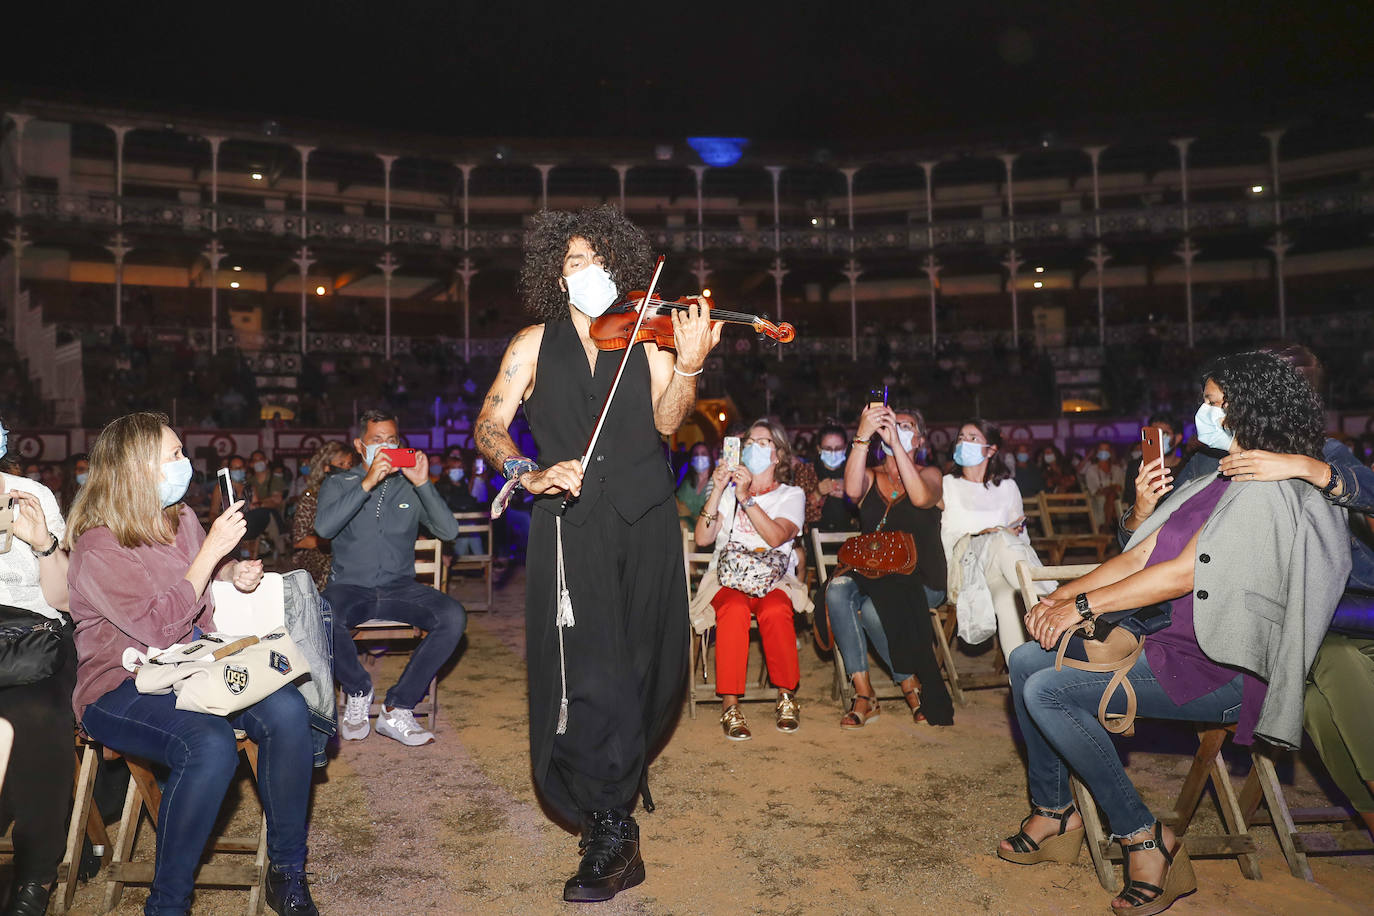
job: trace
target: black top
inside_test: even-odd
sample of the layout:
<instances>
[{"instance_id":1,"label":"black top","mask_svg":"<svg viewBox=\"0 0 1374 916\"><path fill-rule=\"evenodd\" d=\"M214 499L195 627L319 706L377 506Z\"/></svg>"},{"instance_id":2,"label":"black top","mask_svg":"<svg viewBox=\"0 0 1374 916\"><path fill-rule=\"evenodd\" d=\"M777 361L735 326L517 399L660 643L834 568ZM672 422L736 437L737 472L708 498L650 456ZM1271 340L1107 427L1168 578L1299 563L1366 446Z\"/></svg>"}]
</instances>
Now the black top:
<instances>
[{"instance_id":1,"label":"black top","mask_svg":"<svg viewBox=\"0 0 1374 916\"><path fill-rule=\"evenodd\" d=\"M816 462L815 469L818 481L830 479L840 482L840 495L826 496L822 504L821 515L816 527L822 531L829 532L849 530L856 526L857 510L843 495L843 487L844 465L831 471L824 463Z\"/></svg>"},{"instance_id":2,"label":"black top","mask_svg":"<svg viewBox=\"0 0 1374 916\"><path fill-rule=\"evenodd\" d=\"M642 346L631 350L625 372L595 450L586 468L580 497L569 504L564 519L580 526L603 495L627 523L636 521L653 506L673 497L674 481L660 435L655 427L649 368ZM523 406L538 449L537 460L542 467L582 457L624 351L600 351L593 376L590 372L585 352L572 321L554 321L544 324L534 390ZM557 515L563 502L562 494L535 497L535 508Z\"/></svg>"},{"instance_id":3,"label":"black top","mask_svg":"<svg viewBox=\"0 0 1374 916\"><path fill-rule=\"evenodd\" d=\"M859 503L859 515L862 532L875 531L885 512L888 512L884 530L897 530L911 532L917 551L917 573L922 583L933 590L944 591L947 587L947 566L940 534L941 512L937 507L916 508L905 494L889 510L883 497L891 495L877 493L881 480L876 473L874 481Z\"/></svg>"}]
</instances>

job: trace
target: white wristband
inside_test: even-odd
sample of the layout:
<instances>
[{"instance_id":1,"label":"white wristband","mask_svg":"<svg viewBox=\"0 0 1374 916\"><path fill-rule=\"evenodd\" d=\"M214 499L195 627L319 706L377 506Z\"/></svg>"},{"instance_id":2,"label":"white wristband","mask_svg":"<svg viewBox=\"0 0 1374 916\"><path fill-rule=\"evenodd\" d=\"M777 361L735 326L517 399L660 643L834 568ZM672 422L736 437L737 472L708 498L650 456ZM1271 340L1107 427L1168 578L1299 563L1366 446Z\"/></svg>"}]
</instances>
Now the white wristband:
<instances>
[{"instance_id":1,"label":"white wristband","mask_svg":"<svg viewBox=\"0 0 1374 916\"><path fill-rule=\"evenodd\" d=\"M704 372L704 366L694 372L683 372L674 364L673 369L674 373L684 377L693 377L698 376Z\"/></svg>"}]
</instances>

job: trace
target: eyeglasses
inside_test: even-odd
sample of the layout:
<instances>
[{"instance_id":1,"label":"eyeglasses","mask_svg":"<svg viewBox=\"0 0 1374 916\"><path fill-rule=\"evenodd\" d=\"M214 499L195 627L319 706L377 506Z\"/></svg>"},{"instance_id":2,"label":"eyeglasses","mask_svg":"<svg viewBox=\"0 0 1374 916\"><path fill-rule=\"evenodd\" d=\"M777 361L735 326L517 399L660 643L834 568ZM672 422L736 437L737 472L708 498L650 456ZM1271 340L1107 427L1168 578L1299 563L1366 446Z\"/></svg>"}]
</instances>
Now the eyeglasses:
<instances>
[{"instance_id":1,"label":"eyeglasses","mask_svg":"<svg viewBox=\"0 0 1374 916\"><path fill-rule=\"evenodd\" d=\"M772 447L774 443L771 437L764 437L760 438L749 438L742 440L742 444L747 445L751 444L762 447Z\"/></svg>"}]
</instances>

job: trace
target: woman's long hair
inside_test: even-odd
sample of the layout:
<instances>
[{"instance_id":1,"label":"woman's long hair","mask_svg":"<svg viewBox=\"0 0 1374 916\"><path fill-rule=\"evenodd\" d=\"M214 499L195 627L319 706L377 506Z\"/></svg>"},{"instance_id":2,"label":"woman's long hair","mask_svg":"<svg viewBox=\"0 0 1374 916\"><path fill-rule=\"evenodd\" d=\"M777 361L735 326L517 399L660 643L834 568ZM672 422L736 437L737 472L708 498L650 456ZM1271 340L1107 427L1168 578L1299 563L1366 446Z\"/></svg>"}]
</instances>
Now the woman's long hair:
<instances>
[{"instance_id":1,"label":"woman's long hair","mask_svg":"<svg viewBox=\"0 0 1374 916\"><path fill-rule=\"evenodd\" d=\"M103 429L90 451L87 483L78 493L68 514L66 544L69 549L86 531L103 526L108 528L121 547L132 548L158 543L172 544L178 531L180 503L162 508L158 493L161 470L162 429L168 425L167 415L142 411L116 419Z\"/></svg>"},{"instance_id":2,"label":"woman's long hair","mask_svg":"<svg viewBox=\"0 0 1374 916\"><path fill-rule=\"evenodd\" d=\"M333 469L333 462L343 456L353 452L352 447L340 441L328 441L313 454L309 460L310 473L304 491L318 495L323 480Z\"/></svg>"},{"instance_id":3,"label":"woman's long hair","mask_svg":"<svg viewBox=\"0 0 1374 916\"><path fill-rule=\"evenodd\" d=\"M1224 426L1233 433L1243 448L1320 458L1323 454L1325 417L1321 399L1306 378L1288 361L1268 351L1249 351L1222 357L1214 361L1202 375L1203 385L1209 379L1216 383L1223 393L1225 415Z\"/></svg>"},{"instance_id":4,"label":"woman's long hair","mask_svg":"<svg viewBox=\"0 0 1374 916\"><path fill-rule=\"evenodd\" d=\"M751 423L749 429L760 426L767 428L773 441L776 460L774 471L774 479L780 483L791 485L793 479L792 456L792 451L789 438L784 427L775 420L766 417L755 420Z\"/></svg>"}]
</instances>

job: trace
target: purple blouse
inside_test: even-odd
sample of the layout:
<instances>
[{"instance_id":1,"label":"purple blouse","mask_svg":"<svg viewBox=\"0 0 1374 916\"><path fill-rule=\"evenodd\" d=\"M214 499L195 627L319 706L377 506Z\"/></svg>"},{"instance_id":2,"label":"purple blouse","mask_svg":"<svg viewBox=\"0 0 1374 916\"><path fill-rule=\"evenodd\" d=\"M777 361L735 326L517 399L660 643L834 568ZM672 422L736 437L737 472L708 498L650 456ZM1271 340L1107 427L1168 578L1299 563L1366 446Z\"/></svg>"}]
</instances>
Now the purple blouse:
<instances>
[{"instance_id":1,"label":"purple blouse","mask_svg":"<svg viewBox=\"0 0 1374 916\"><path fill-rule=\"evenodd\" d=\"M1235 741L1239 744L1250 744L1267 688L1265 682L1247 673L1213 662L1200 648L1195 634L1192 590L1171 602L1171 623L1168 628L1145 639L1144 654L1160 686L1173 702L1180 705L1196 700L1230 683L1239 675L1243 677L1242 699ZM1189 498L1159 529L1155 546L1145 566L1149 567L1176 558L1209 518L1229 484L1228 478L1219 477Z\"/></svg>"}]
</instances>

